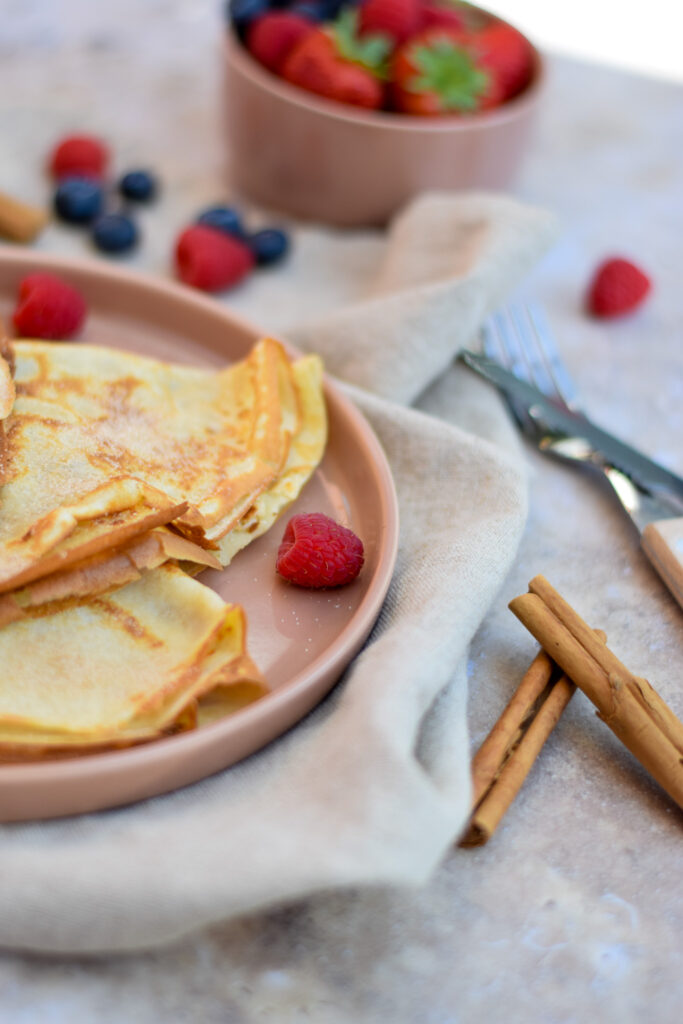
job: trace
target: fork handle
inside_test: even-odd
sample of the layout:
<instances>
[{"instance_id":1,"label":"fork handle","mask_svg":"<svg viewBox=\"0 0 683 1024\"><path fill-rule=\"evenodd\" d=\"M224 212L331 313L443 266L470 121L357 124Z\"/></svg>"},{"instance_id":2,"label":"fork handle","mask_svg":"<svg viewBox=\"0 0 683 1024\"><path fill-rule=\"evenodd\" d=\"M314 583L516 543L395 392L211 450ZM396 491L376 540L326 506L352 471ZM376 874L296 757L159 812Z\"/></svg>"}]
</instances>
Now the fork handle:
<instances>
[{"instance_id":1,"label":"fork handle","mask_svg":"<svg viewBox=\"0 0 683 1024\"><path fill-rule=\"evenodd\" d=\"M651 563L683 609L683 517L650 522L644 529L641 536L641 546Z\"/></svg>"}]
</instances>

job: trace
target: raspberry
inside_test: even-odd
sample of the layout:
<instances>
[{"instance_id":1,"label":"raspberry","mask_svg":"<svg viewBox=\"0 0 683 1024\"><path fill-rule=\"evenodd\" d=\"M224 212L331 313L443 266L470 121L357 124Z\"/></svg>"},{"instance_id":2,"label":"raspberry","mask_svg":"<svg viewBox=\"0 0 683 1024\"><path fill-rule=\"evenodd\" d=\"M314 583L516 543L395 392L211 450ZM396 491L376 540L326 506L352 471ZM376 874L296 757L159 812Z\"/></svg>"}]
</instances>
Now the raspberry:
<instances>
[{"instance_id":1,"label":"raspberry","mask_svg":"<svg viewBox=\"0 0 683 1024\"><path fill-rule=\"evenodd\" d=\"M33 273L20 281L18 303L13 315L13 322L20 336L54 340L60 340L70 338L77 334L84 322L87 312L87 307L84 299L78 291L58 277L47 273Z\"/></svg>"},{"instance_id":2,"label":"raspberry","mask_svg":"<svg viewBox=\"0 0 683 1024\"><path fill-rule=\"evenodd\" d=\"M275 73L279 73L286 58L296 43L310 33L314 27L310 19L298 14L285 11L270 11L253 20L248 30L246 40L247 49L258 62Z\"/></svg>"},{"instance_id":3,"label":"raspberry","mask_svg":"<svg viewBox=\"0 0 683 1024\"><path fill-rule=\"evenodd\" d=\"M632 311L640 305L651 290L651 281L641 269L631 262L621 257L606 259L597 269L590 283L586 299L587 310L597 317L608 318L619 316Z\"/></svg>"},{"instance_id":4,"label":"raspberry","mask_svg":"<svg viewBox=\"0 0 683 1024\"><path fill-rule=\"evenodd\" d=\"M276 570L284 579L303 587L312 588L335 587L351 582L358 576L364 561L363 543L350 529L342 526L326 515L319 513L305 513L293 516L288 523L277 555Z\"/></svg>"},{"instance_id":5,"label":"raspberry","mask_svg":"<svg viewBox=\"0 0 683 1024\"><path fill-rule=\"evenodd\" d=\"M254 265L255 259L249 247L240 240L214 228L203 225L193 225L184 230L177 240L175 255L178 275L183 282L199 289L211 292L222 290L238 283L250 272Z\"/></svg>"},{"instance_id":6,"label":"raspberry","mask_svg":"<svg viewBox=\"0 0 683 1024\"><path fill-rule=\"evenodd\" d=\"M78 176L99 179L104 177L109 161L109 151L102 141L93 137L84 135L64 138L55 148L50 156L49 167L52 177L59 178L67 176Z\"/></svg>"}]
</instances>

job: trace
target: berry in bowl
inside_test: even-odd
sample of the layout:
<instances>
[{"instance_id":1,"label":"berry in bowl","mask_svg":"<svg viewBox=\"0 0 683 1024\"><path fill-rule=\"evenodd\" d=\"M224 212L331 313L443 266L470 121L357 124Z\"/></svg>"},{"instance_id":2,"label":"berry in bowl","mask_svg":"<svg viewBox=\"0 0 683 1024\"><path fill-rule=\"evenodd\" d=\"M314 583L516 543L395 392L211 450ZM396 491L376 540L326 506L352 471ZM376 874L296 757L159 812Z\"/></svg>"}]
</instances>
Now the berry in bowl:
<instances>
[{"instance_id":1,"label":"berry in bowl","mask_svg":"<svg viewBox=\"0 0 683 1024\"><path fill-rule=\"evenodd\" d=\"M226 112L232 184L249 200L294 216L342 226L382 225L407 201L426 189L505 188L512 184L529 142L543 80L542 56L524 35L508 23L476 6L451 0L293 0L231 0L226 43Z\"/></svg>"}]
</instances>

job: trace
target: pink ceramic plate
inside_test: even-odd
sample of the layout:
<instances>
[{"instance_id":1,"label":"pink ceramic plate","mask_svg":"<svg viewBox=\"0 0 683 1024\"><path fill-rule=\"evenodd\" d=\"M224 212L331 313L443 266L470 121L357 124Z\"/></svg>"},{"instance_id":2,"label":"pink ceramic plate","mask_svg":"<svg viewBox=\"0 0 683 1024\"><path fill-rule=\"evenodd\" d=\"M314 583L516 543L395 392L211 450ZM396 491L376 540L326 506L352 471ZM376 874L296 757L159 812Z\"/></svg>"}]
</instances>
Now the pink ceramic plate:
<instances>
[{"instance_id":1,"label":"pink ceramic plate","mask_svg":"<svg viewBox=\"0 0 683 1024\"><path fill-rule=\"evenodd\" d=\"M291 511L321 511L346 520L364 541L367 561L359 578L347 587L329 591L307 591L286 585L274 573L275 554L283 529L282 522L240 554L226 571L207 571L200 578L227 599L241 603L247 612L249 650L274 690L269 696L228 718L204 728L128 750L50 762L0 765L0 820L13 821L61 816L111 807L157 795L206 777L253 753L300 720L329 691L368 636L387 592L395 561L398 536L397 502L390 471L381 447L366 421L329 381L325 384L331 433L324 460ZM8 323L21 276L36 269L57 272L84 292L91 310L83 339L187 364L217 366L244 356L260 333L254 327L233 317L224 307L185 287L109 267L99 262L68 262L37 251L0 250L0 315Z\"/></svg>"}]
</instances>

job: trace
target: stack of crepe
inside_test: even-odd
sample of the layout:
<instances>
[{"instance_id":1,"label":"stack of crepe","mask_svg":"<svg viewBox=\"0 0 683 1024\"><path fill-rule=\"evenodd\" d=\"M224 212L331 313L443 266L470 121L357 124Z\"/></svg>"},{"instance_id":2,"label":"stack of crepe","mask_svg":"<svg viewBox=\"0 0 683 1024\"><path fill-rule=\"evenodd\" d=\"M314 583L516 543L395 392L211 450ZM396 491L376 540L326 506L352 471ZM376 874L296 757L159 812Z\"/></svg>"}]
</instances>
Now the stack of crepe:
<instances>
[{"instance_id":1,"label":"stack of crepe","mask_svg":"<svg viewBox=\"0 0 683 1024\"><path fill-rule=\"evenodd\" d=\"M266 338L256 344L247 359L218 371L180 366L97 346L23 340L5 344L0 361L0 757L58 755L131 744L193 726L261 696L267 687L247 654L245 614L192 577L205 567L226 567L239 550L266 531L296 497L322 457L327 433L320 360L311 356L292 362L279 342Z\"/></svg>"}]
</instances>

